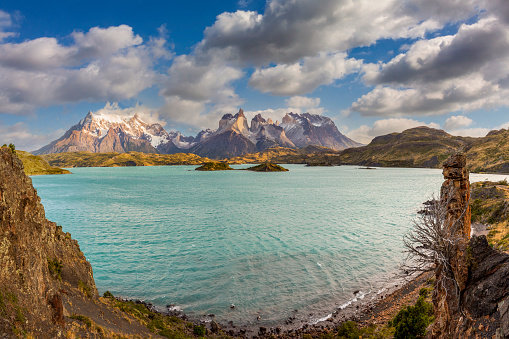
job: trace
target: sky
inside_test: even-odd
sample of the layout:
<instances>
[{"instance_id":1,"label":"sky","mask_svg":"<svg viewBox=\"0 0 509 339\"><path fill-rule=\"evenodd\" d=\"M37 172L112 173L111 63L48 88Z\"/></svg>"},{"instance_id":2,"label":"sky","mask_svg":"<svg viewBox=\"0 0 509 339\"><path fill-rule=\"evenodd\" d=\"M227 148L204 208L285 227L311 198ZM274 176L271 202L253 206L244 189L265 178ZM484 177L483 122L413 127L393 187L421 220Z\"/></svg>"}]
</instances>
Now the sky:
<instances>
[{"instance_id":1,"label":"sky","mask_svg":"<svg viewBox=\"0 0 509 339\"><path fill-rule=\"evenodd\" d=\"M4 0L0 4L0 144L13 142L18 149L33 151L59 137L91 111L130 114L137 112L149 122L159 122L168 130L179 130L185 135L195 135L204 128L216 129L222 115L243 109L248 119L259 113L264 117L280 121L286 112L322 114L332 118L342 133L359 142L368 143L374 137L422 125L443 129L452 134L477 137L486 135L492 129L509 128L509 0L199 0L177 1L131 0L119 1L103 0L36 1Z\"/></svg>"}]
</instances>

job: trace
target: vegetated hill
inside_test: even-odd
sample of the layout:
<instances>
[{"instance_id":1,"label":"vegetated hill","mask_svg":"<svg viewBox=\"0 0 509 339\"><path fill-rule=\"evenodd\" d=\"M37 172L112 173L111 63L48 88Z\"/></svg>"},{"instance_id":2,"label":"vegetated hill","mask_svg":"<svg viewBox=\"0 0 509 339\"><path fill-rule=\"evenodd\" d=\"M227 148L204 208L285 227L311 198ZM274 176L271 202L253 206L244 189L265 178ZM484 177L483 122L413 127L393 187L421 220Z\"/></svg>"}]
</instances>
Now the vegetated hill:
<instances>
[{"instance_id":1,"label":"vegetated hill","mask_svg":"<svg viewBox=\"0 0 509 339\"><path fill-rule=\"evenodd\" d=\"M502 129L497 131L491 131L486 137L474 139L467 151L467 161L469 169L474 172L492 172L509 173L509 130Z\"/></svg>"},{"instance_id":2,"label":"vegetated hill","mask_svg":"<svg viewBox=\"0 0 509 339\"><path fill-rule=\"evenodd\" d=\"M58 167L52 166L44 159L40 157L27 152L16 150L16 154L22 162L24 167L25 174L30 175L41 175L64 174L70 174L71 172L67 170Z\"/></svg>"},{"instance_id":3,"label":"vegetated hill","mask_svg":"<svg viewBox=\"0 0 509 339\"><path fill-rule=\"evenodd\" d=\"M276 164L270 163L264 163L259 165L248 168L246 170L250 171L261 172L282 172L289 171L289 170L283 167Z\"/></svg>"},{"instance_id":4,"label":"vegetated hill","mask_svg":"<svg viewBox=\"0 0 509 339\"><path fill-rule=\"evenodd\" d=\"M338 155L342 152L320 146L306 146L305 148L299 149L280 147L272 147L260 152L252 153L241 156L224 159L223 160L231 164L258 163L272 162L276 163L297 164L307 164L310 160L317 161L320 159L328 159Z\"/></svg>"},{"instance_id":5,"label":"vegetated hill","mask_svg":"<svg viewBox=\"0 0 509 339\"><path fill-rule=\"evenodd\" d=\"M44 155L41 156L51 165L66 167L113 167L136 166L153 166L176 165L197 165L210 161L210 159L200 157L194 154L180 153L168 155L160 154L150 154L137 152L123 153L112 152L106 153L78 152L70 152L66 153L59 153Z\"/></svg>"},{"instance_id":6,"label":"vegetated hill","mask_svg":"<svg viewBox=\"0 0 509 339\"><path fill-rule=\"evenodd\" d=\"M422 167L439 168L444 160L454 153L461 149L465 149L475 139L450 135L444 131L423 126L406 130L401 133L394 133L374 138L371 143L363 147L348 149L342 152L339 156L332 159L333 164L343 164L367 166L392 167Z\"/></svg>"},{"instance_id":7,"label":"vegetated hill","mask_svg":"<svg viewBox=\"0 0 509 339\"><path fill-rule=\"evenodd\" d=\"M491 246L508 252L509 248L509 184L505 179L504 181L494 182L487 181L474 183L472 184L470 206L471 206L472 222L478 222L484 224L488 224L488 231L487 238Z\"/></svg>"}]
</instances>

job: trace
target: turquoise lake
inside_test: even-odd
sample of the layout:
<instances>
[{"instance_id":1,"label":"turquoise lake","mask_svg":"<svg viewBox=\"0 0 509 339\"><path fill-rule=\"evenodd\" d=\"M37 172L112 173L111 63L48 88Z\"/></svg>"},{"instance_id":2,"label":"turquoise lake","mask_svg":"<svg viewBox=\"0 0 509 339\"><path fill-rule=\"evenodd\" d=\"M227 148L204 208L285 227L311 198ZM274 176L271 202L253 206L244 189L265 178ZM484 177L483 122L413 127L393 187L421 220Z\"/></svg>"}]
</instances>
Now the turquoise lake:
<instances>
[{"instance_id":1,"label":"turquoise lake","mask_svg":"<svg viewBox=\"0 0 509 339\"><path fill-rule=\"evenodd\" d=\"M42 199L47 218L58 223L78 241L82 250L92 265L97 286L101 294L107 290L118 296L145 300L163 308L170 304L175 305L191 316L200 317L205 314L214 314L218 320L246 325L255 322L260 315L259 324L272 325L292 315L307 321L317 320L352 300L354 291L361 290L360 297L370 298L391 283L403 256L402 236L412 227L412 220L425 201L438 191L443 180L440 170L385 168L363 170L353 166L330 167L306 167L302 165L284 165L291 171L279 173L257 173L245 171L195 172L195 166L137 167L119 168L74 168L71 175L32 177L33 183ZM471 175L471 181L489 179L500 180L506 176Z\"/></svg>"}]
</instances>

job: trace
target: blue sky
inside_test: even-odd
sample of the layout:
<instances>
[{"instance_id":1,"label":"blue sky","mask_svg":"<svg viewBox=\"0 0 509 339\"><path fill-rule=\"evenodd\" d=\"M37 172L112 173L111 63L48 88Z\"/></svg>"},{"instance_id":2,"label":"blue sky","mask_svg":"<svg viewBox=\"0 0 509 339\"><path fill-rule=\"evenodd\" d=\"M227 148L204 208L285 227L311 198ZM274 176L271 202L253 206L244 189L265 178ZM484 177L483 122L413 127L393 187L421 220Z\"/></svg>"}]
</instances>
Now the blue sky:
<instances>
[{"instance_id":1,"label":"blue sky","mask_svg":"<svg viewBox=\"0 0 509 339\"><path fill-rule=\"evenodd\" d=\"M482 136L492 129L509 127L509 7L505 0L466 0L445 2L438 0L244 0L218 1L190 0L185 2L169 1L55 1L7 1L0 3L0 143L13 142L21 149L34 150L57 138L88 113L106 107L113 113L123 114L136 105L146 120L163 123L166 128L194 135L204 128L217 128L218 119L225 113L235 113L241 106L249 118L258 113L279 121L286 112L310 112L331 117L342 132L355 140L367 143L373 137L421 125L440 128L457 135Z\"/></svg>"}]
</instances>

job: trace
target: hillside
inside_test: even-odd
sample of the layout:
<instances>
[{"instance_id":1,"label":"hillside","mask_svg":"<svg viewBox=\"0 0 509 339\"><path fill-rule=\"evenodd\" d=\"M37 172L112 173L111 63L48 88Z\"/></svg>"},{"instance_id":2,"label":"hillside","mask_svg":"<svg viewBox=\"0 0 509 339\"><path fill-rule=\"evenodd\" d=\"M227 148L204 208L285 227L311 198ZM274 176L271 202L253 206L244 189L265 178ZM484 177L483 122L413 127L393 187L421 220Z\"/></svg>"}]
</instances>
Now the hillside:
<instances>
[{"instance_id":1,"label":"hillside","mask_svg":"<svg viewBox=\"0 0 509 339\"><path fill-rule=\"evenodd\" d=\"M489 244L501 250L509 251L509 185L506 181L494 182L486 181L472 184L471 200L472 222L487 224L487 237Z\"/></svg>"},{"instance_id":2,"label":"hillside","mask_svg":"<svg viewBox=\"0 0 509 339\"><path fill-rule=\"evenodd\" d=\"M327 159L331 157L337 156L342 152L320 146L306 146L305 148L299 149L280 147L272 147L260 152L246 154L242 156L234 157L221 160L226 161L231 164L258 163L272 162L276 163L297 164L305 164L311 161L315 162L321 159Z\"/></svg>"},{"instance_id":3,"label":"hillside","mask_svg":"<svg viewBox=\"0 0 509 339\"><path fill-rule=\"evenodd\" d=\"M442 162L452 154L460 149L468 146L472 142L473 138L468 138L453 136L444 131L430 128L424 126L406 130L401 133L394 133L374 138L371 143L363 147L348 149L341 153L339 157L333 159L333 163L341 164L384 167L426 167L437 168L441 167Z\"/></svg>"},{"instance_id":4,"label":"hillside","mask_svg":"<svg viewBox=\"0 0 509 339\"><path fill-rule=\"evenodd\" d=\"M25 174L30 176L35 175L41 175L64 174L70 174L71 172L67 170L58 167L52 166L44 159L39 156L33 155L27 152L17 150L16 154L23 163Z\"/></svg>"},{"instance_id":5,"label":"hillside","mask_svg":"<svg viewBox=\"0 0 509 339\"><path fill-rule=\"evenodd\" d=\"M41 156L51 165L65 167L113 167L136 166L153 166L176 165L198 165L211 160L192 154L179 153L170 155L164 154L150 154L137 152L123 153L112 152L106 153L78 152L70 152L66 153L59 153L44 155Z\"/></svg>"},{"instance_id":6,"label":"hillside","mask_svg":"<svg viewBox=\"0 0 509 339\"><path fill-rule=\"evenodd\" d=\"M486 137L475 139L467 150L467 162L468 160L470 170L474 172L494 172L509 173L509 130L502 129L497 131L491 131Z\"/></svg>"}]
</instances>

